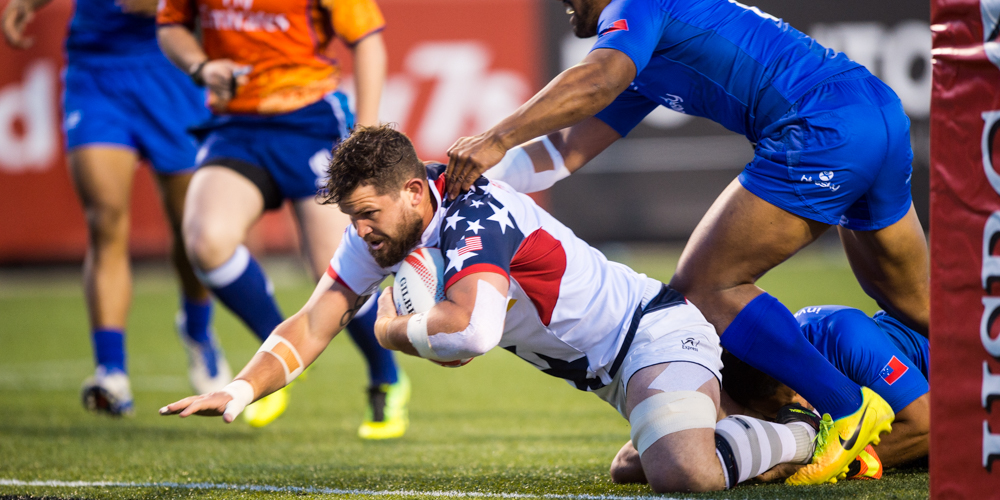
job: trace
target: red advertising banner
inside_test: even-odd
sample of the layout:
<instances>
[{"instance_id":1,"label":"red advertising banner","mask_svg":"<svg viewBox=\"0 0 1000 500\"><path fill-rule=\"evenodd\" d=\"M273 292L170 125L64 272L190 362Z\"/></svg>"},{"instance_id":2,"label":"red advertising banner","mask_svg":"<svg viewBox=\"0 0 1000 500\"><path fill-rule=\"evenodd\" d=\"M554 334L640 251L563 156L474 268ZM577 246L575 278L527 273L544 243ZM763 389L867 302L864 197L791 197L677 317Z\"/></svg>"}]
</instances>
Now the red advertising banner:
<instances>
[{"instance_id":1,"label":"red advertising banner","mask_svg":"<svg viewBox=\"0 0 1000 500\"><path fill-rule=\"evenodd\" d=\"M993 411L1000 393L1000 321L1000 176L1000 72L1000 45L996 43L1000 2L983 0L934 0L932 11L933 51L933 88L931 114L931 353L932 421L930 469L931 497L940 499L963 498L997 498L1000 485L1000 411Z\"/></svg>"},{"instance_id":2,"label":"red advertising banner","mask_svg":"<svg viewBox=\"0 0 1000 500\"><path fill-rule=\"evenodd\" d=\"M540 87L542 62L540 7L536 0L380 0L388 25L383 33L389 50L389 73L381 111L382 121L394 122L413 139L422 159L445 160L445 150L460 136L481 132L513 111ZM62 46L72 8L71 0L56 0L40 10L27 31L37 42L29 51L16 51L0 41L0 155L0 242L0 263L55 260L81 259L86 245L86 229L79 203L67 173L61 128L61 71L64 61ZM132 255L165 255L168 237L157 191L147 168L141 168L132 194ZM268 214L256 227L247 244L257 251L285 251L296 247L296 237L288 211ZM348 75L343 86L349 93L351 85L349 52L342 45L334 49Z\"/></svg>"}]
</instances>

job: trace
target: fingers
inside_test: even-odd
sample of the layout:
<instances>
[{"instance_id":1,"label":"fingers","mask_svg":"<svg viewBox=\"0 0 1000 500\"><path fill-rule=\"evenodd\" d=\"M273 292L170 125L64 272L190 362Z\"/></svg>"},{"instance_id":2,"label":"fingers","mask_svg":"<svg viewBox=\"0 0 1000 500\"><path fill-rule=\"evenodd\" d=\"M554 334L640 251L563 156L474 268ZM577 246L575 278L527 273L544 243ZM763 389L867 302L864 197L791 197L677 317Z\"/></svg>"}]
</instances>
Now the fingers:
<instances>
[{"instance_id":1,"label":"fingers","mask_svg":"<svg viewBox=\"0 0 1000 500\"><path fill-rule=\"evenodd\" d=\"M398 315L393 298L393 287L389 286L380 295L377 302L378 309L377 310L377 316L391 318Z\"/></svg>"},{"instance_id":2,"label":"fingers","mask_svg":"<svg viewBox=\"0 0 1000 500\"><path fill-rule=\"evenodd\" d=\"M208 394L188 397L159 409L160 415L171 415L175 414L182 418L185 418L195 414L205 416L215 416L222 415L227 404L233 399L232 396L224 392L216 392ZM242 407L238 409L242 411Z\"/></svg>"}]
</instances>

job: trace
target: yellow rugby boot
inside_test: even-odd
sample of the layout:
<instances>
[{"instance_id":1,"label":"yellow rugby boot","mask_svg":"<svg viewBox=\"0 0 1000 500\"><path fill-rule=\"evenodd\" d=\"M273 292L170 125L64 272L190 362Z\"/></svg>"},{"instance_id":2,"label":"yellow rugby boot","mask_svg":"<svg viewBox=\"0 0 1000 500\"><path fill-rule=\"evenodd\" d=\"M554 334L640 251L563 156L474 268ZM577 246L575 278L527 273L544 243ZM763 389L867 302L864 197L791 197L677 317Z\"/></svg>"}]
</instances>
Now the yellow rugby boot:
<instances>
[{"instance_id":1,"label":"yellow rugby boot","mask_svg":"<svg viewBox=\"0 0 1000 500\"><path fill-rule=\"evenodd\" d=\"M816 449L811 463L787 479L786 484L799 485L834 483L839 479L845 478L850 464L865 448L868 444L879 444L881 433L891 431L891 424L894 418L894 413L890 406L877 394L866 387L862 387L862 405L855 413L833 421L829 414L824 414L817 437Z\"/></svg>"},{"instance_id":2,"label":"yellow rugby boot","mask_svg":"<svg viewBox=\"0 0 1000 500\"><path fill-rule=\"evenodd\" d=\"M883 467L881 462L872 445L868 445L855 459L849 467L846 479L851 480L873 480L882 478Z\"/></svg>"},{"instance_id":3,"label":"yellow rugby boot","mask_svg":"<svg viewBox=\"0 0 1000 500\"><path fill-rule=\"evenodd\" d=\"M398 438L404 435L408 427L408 405L411 390L410 381L403 371L399 369L397 382L393 384L382 384L368 389L369 405L365 418L358 430L358 436L363 439L374 440L391 439Z\"/></svg>"},{"instance_id":4,"label":"yellow rugby boot","mask_svg":"<svg viewBox=\"0 0 1000 500\"><path fill-rule=\"evenodd\" d=\"M289 386L287 386L247 406L244 410L242 414L243 419L252 427L260 428L269 424L279 417L286 410L288 403L288 392Z\"/></svg>"}]
</instances>

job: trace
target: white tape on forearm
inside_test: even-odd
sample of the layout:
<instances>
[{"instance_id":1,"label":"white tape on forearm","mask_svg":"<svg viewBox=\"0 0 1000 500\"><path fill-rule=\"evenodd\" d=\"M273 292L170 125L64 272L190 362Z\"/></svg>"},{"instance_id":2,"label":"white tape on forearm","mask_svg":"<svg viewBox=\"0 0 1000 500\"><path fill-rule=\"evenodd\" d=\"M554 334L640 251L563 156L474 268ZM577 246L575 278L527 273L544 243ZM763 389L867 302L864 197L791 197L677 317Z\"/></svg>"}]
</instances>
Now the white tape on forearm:
<instances>
[{"instance_id":1,"label":"white tape on forearm","mask_svg":"<svg viewBox=\"0 0 1000 500\"><path fill-rule=\"evenodd\" d=\"M518 191L524 193L530 193L544 190L549 188L560 180L567 177L571 174L565 165L564 158L548 137L544 135L539 141L544 147L552 162L552 169L536 171L536 167L530 156L522 145L509 150L499 163L484 174L488 179L504 181Z\"/></svg>"},{"instance_id":2,"label":"white tape on forearm","mask_svg":"<svg viewBox=\"0 0 1000 500\"><path fill-rule=\"evenodd\" d=\"M230 417L230 421L240 414L246 406L253 402L254 398L254 389L250 383L238 378L223 388L222 392L230 395L233 399L226 405L224 416Z\"/></svg>"},{"instance_id":3,"label":"white tape on forearm","mask_svg":"<svg viewBox=\"0 0 1000 500\"><path fill-rule=\"evenodd\" d=\"M412 315L407 323L407 336L410 342L418 353L420 357L428 359L437 359L429 343L428 339L427 312Z\"/></svg>"},{"instance_id":4,"label":"white tape on forearm","mask_svg":"<svg viewBox=\"0 0 1000 500\"><path fill-rule=\"evenodd\" d=\"M291 342L277 334L271 334L261 346L258 352L268 353L276 358L284 369L286 385L296 378L304 370L304 363L300 355L295 347Z\"/></svg>"},{"instance_id":5,"label":"white tape on forearm","mask_svg":"<svg viewBox=\"0 0 1000 500\"><path fill-rule=\"evenodd\" d=\"M461 331L450 333L438 333L430 336L428 341L437 359L443 361L455 361L483 355L498 344L502 337L506 314L507 297L486 280L479 280L477 284L477 293L473 310L467 327Z\"/></svg>"}]
</instances>

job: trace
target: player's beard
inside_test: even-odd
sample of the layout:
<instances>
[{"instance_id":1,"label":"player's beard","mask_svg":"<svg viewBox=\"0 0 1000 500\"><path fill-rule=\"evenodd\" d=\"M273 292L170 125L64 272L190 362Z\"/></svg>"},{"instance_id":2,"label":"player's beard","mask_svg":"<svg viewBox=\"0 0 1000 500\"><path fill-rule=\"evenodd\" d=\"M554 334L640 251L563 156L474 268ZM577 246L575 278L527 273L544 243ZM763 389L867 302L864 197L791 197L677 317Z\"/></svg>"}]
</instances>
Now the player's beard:
<instances>
[{"instance_id":1,"label":"player's beard","mask_svg":"<svg viewBox=\"0 0 1000 500\"><path fill-rule=\"evenodd\" d=\"M423 220L417 211L404 212L403 220L397 229L397 236L385 238L384 243L377 251L369 246L369 252L380 267L389 268L401 262L419 243L423 232Z\"/></svg>"},{"instance_id":2,"label":"player's beard","mask_svg":"<svg viewBox=\"0 0 1000 500\"><path fill-rule=\"evenodd\" d=\"M562 2L569 7L573 8L574 12L570 20L573 30L575 36L579 38L589 38L597 35L597 33L601 10L597 9L592 0L576 0L575 4L570 4L568 0Z\"/></svg>"}]
</instances>

